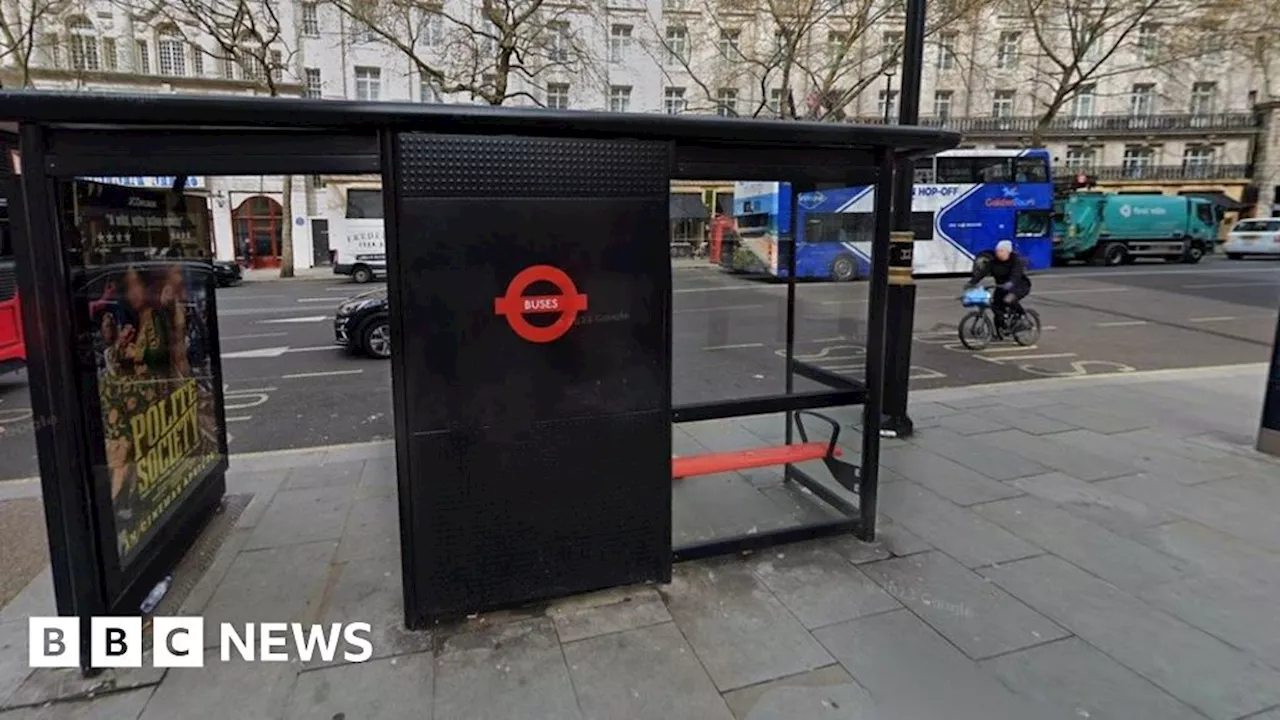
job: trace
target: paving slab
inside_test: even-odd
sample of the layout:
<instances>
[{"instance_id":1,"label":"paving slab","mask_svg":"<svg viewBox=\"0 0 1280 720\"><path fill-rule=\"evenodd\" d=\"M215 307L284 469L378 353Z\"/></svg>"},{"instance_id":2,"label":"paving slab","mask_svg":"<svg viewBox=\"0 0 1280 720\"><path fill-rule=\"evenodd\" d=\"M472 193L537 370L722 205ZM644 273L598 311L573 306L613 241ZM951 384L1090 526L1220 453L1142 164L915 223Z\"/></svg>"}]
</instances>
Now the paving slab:
<instances>
[{"instance_id":1,"label":"paving slab","mask_svg":"<svg viewBox=\"0 0 1280 720\"><path fill-rule=\"evenodd\" d=\"M1048 469L1057 470L1086 481L1094 481L1123 476L1137 472L1133 466L1111 460L1098 455L1056 442L1057 435L1047 436L1037 436L1015 430L984 434L980 440L988 445L987 453L1022 456ZM1024 473L1022 477L1041 474L1048 470Z\"/></svg>"},{"instance_id":2,"label":"paving slab","mask_svg":"<svg viewBox=\"0 0 1280 720\"><path fill-rule=\"evenodd\" d=\"M815 635L840 662L858 683L876 699L877 718L946 718L950 720L1063 720L1070 716L1047 707L1033 707L1019 699L908 610L904 609L841 623L815 631Z\"/></svg>"},{"instance_id":3,"label":"paving slab","mask_svg":"<svg viewBox=\"0 0 1280 720\"><path fill-rule=\"evenodd\" d=\"M143 666L136 668L108 668L99 676L86 679L79 669L57 668L39 668L32 670L21 684L6 698L6 706L40 705L55 701L91 697L107 689L124 690L154 686L160 683L165 674L165 669L153 667L151 653L145 652L143 659ZM17 653L25 665L27 657L27 647L25 641Z\"/></svg>"},{"instance_id":4,"label":"paving slab","mask_svg":"<svg viewBox=\"0 0 1280 720\"><path fill-rule=\"evenodd\" d=\"M246 549L256 549L327 540L337 540L342 537L345 522L352 500L352 487L344 485L280 491L275 494L246 544Z\"/></svg>"},{"instance_id":5,"label":"paving slab","mask_svg":"<svg viewBox=\"0 0 1280 720\"><path fill-rule=\"evenodd\" d=\"M794 674L829 664L833 661L805 628L750 570L744 563L736 559L677 566L671 584L661 590L670 613L721 692Z\"/></svg>"},{"instance_id":6,"label":"paving slab","mask_svg":"<svg viewBox=\"0 0 1280 720\"><path fill-rule=\"evenodd\" d=\"M898 602L837 552L821 543L807 543L776 548L753 556L749 564L755 574L807 628L811 629L901 607Z\"/></svg>"},{"instance_id":7,"label":"paving slab","mask_svg":"<svg viewBox=\"0 0 1280 720\"><path fill-rule=\"evenodd\" d=\"M1017 498L974 507L979 514L1032 543L1123 589L1134 591L1150 586L1179 580L1186 574L1185 564L1137 542L1113 533L1101 526L1067 512L1037 498Z\"/></svg>"},{"instance_id":8,"label":"paving slab","mask_svg":"<svg viewBox=\"0 0 1280 720\"><path fill-rule=\"evenodd\" d=\"M875 720L874 704L870 694L855 681L841 665L834 664L830 666L725 693L724 698L735 718L739 720L793 720L798 717L807 720Z\"/></svg>"},{"instance_id":9,"label":"paving slab","mask_svg":"<svg viewBox=\"0 0 1280 720\"><path fill-rule=\"evenodd\" d=\"M1013 427L1007 423L997 419L993 415L986 412L987 408L982 408L973 412L950 415L939 418L934 426L962 436L966 436L1007 429Z\"/></svg>"},{"instance_id":10,"label":"paving slab","mask_svg":"<svg viewBox=\"0 0 1280 720\"><path fill-rule=\"evenodd\" d=\"M1280 701L1280 673L1206 633L1155 608L1055 556L1043 556L984 570L984 574L1015 596L1177 698L1215 720L1230 720L1271 707Z\"/></svg>"},{"instance_id":11,"label":"paving slab","mask_svg":"<svg viewBox=\"0 0 1280 720\"><path fill-rule=\"evenodd\" d=\"M1221 497L1196 486L1183 486L1148 475L1135 475L1103 482L1102 487L1152 505L1166 508L1186 518L1231 534L1267 549L1280 551L1280 523L1275 522L1275 509L1254 504L1243 504Z\"/></svg>"},{"instance_id":12,"label":"paving slab","mask_svg":"<svg viewBox=\"0 0 1280 720\"><path fill-rule=\"evenodd\" d=\"M1193 438L1180 437L1175 433L1171 433L1159 427L1120 433L1112 435L1115 439L1143 446L1175 457L1197 462L1211 462L1244 452L1244 448L1236 448L1216 446L1203 442L1195 442ZM1251 445L1254 438L1247 440Z\"/></svg>"},{"instance_id":13,"label":"paving slab","mask_svg":"<svg viewBox=\"0 0 1280 720\"><path fill-rule=\"evenodd\" d=\"M1145 601L1192 625L1245 651L1276 669L1280 669L1280 606L1274 592L1209 576L1196 576L1150 588L1138 595Z\"/></svg>"},{"instance_id":14,"label":"paving slab","mask_svg":"<svg viewBox=\"0 0 1280 720\"><path fill-rule=\"evenodd\" d=\"M1118 404L1095 406L1091 408L1067 405L1060 405L1038 408L1035 412L1051 419L1077 426L1077 427L1103 434L1120 433L1148 428L1157 418L1143 417L1120 410Z\"/></svg>"},{"instance_id":15,"label":"paving slab","mask_svg":"<svg viewBox=\"0 0 1280 720\"><path fill-rule=\"evenodd\" d=\"M970 568L1006 562L1039 554L1043 551L967 509L962 508L918 485L906 481L889 485L881 489L880 510L929 544L941 549Z\"/></svg>"},{"instance_id":16,"label":"paving slab","mask_svg":"<svg viewBox=\"0 0 1280 720\"><path fill-rule=\"evenodd\" d=\"M972 659L981 659L1065 637L1070 634L1048 619L1032 610L990 582L941 553L936 551L867 564L864 568L868 574L898 600Z\"/></svg>"},{"instance_id":17,"label":"paving slab","mask_svg":"<svg viewBox=\"0 0 1280 720\"><path fill-rule=\"evenodd\" d=\"M362 459L333 462L329 461L312 467L298 467L291 470L283 485L286 490L356 484L360 479L366 461Z\"/></svg>"},{"instance_id":18,"label":"paving slab","mask_svg":"<svg viewBox=\"0 0 1280 720\"><path fill-rule=\"evenodd\" d=\"M309 671L299 674L285 716L286 720L302 720L344 718L352 720L401 720L405 718L430 718L429 710L432 705L434 681L434 659L430 653L419 653Z\"/></svg>"},{"instance_id":19,"label":"paving slab","mask_svg":"<svg viewBox=\"0 0 1280 720\"><path fill-rule=\"evenodd\" d=\"M1022 491L967 468L951 460L919 447L909 446L882 452L880 460L882 465L887 467L895 473L926 487L959 505L965 506L1021 495Z\"/></svg>"},{"instance_id":20,"label":"paving slab","mask_svg":"<svg viewBox=\"0 0 1280 720\"><path fill-rule=\"evenodd\" d=\"M331 541L288 546L238 553L203 612L207 628L219 628L222 623L231 623L242 630L246 623L271 622L309 622L319 605L337 543ZM205 632L205 647L213 647L219 642L218 632Z\"/></svg>"},{"instance_id":21,"label":"paving slab","mask_svg":"<svg viewBox=\"0 0 1280 720\"><path fill-rule=\"evenodd\" d=\"M203 668L169 668L163 682L155 690L140 716L141 720L209 720L211 709L215 709L220 717L237 719L274 720L282 718L297 675L297 667L291 662L246 662L233 652L231 661L223 662L217 649L206 649Z\"/></svg>"},{"instance_id":22,"label":"paving slab","mask_svg":"<svg viewBox=\"0 0 1280 720\"><path fill-rule=\"evenodd\" d=\"M561 644L606 634L646 627L671 621L671 617L657 590L651 587L638 586L612 589L555 601L546 613L554 622Z\"/></svg>"},{"instance_id":23,"label":"paving slab","mask_svg":"<svg viewBox=\"0 0 1280 720\"><path fill-rule=\"evenodd\" d=\"M1062 473L1054 473L1014 480L1009 483L1031 495L1052 503L1076 515L1090 520L1122 536L1132 537L1151 527L1180 520L1181 516L1161 508L1154 507L1103 487L1074 478Z\"/></svg>"},{"instance_id":24,"label":"paving slab","mask_svg":"<svg viewBox=\"0 0 1280 720\"><path fill-rule=\"evenodd\" d=\"M980 664L1016 693L1053 705L1072 709L1077 717L1093 720L1203 720L1204 716L1078 638L1073 637L984 661Z\"/></svg>"},{"instance_id":25,"label":"paving slab","mask_svg":"<svg viewBox=\"0 0 1280 720\"><path fill-rule=\"evenodd\" d=\"M588 720L731 720L732 716L725 702L677 627L672 622L595 637L565 644L564 654L584 718Z\"/></svg>"},{"instance_id":26,"label":"paving slab","mask_svg":"<svg viewBox=\"0 0 1280 720\"><path fill-rule=\"evenodd\" d=\"M1045 435L1077 429L1077 426L1056 418L1047 417L1030 409L1023 409L1002 405L981 410L985 418L1002 423L1007 429L1016 429L1032 435Z\"/></svg>"},{"instance_id":27,"label":"paving slab","mask_svg":"<svg viewBox=\"0 0 1280 720\"><path fill-rule=\"evenodd\" d=\"M425 630L411 631L406 628L404 616L400 556L396 553L336 564L326 578L326 590L317 621L327 626L332 623L366 622L370 624L374 658L426 651L431 647L431 633ZM312 667L329 664L317 658L306 665ZM345 661L339 656L333 662L340 663Z\"/></svg>"},{"instance_id":28,"label":"paving slab","mask_svg":"<svg viewBox=\"0 0 1280 720\"><path fill-rule=\"evenodd\" d=\"M0 707L11 705L7 700L31 673L32 669L28 665L28 656L29 624L26 619L0 623Z\"/></svg>"},{"instance_id":29,"label":"paving slab","mask_svg":"<svg viewBox=\"0 0 1280 720\"><path fill-rule=\"evenodd\" d=\"M32 615L56 615L56 611L51 568L47 565L43 570L30 580L14 598L0 610L0 624L20 620L24 622Z\"/></svg>"},{"instance_id":30,"label":"paving slab","mask_svg":"<svg viewBox=\"0 0 1280 720\"><path fill-rule=\"evenodd\" d=\"M356 490L356 497L360 498L381 495L395 495L397 491L396 460L392 457L377 457L365 461Z\"/></svg>"},{"instance_id":31,"label":"paving slab","mask_svg":"<svg viewBox=\"0 0 1280 720\"><path fill-rule=\"evenodd\" d=\"M89 701L62 702L36 707L18 709L0 713L0 720L137 720L155 689L148 687L101 696Z\"/></svg>"},{"instance_id":32,"label":"paving slab","mask_svg":"<svg viewBox=\"0 0 1280 720\"><path fill-rule=\"evenodd\" d=\"M1051 469L1038 461L1001 448L998 441L1013 433L1023 434L1013 430L1006 430L975 437L966 437L940 429L928 429L916 435L913 442L916 446L936 453L993 480L1001 481L1045 473Z\"/></svg>"},{"instance_id":33,"label":"paving slab","mask_svg":"<svg viewBox=\"0 0 1280 720\"><path fill-rule=\"evenodd\" d=\"M508 720L573 720L581 717L571 681L552 623L545 619L533 619L455 635L444 642L437 657L434 720Z\"/></svg>"},{"instance_id":34,"label":"paving slab","mask_svg":"<svg viewBox=\"0 0 1280 720\"><path fill-rule=\"evenodd\" d=\"M1171 454L1161 449L1154 448L1149 445L1135 442L1127 437L1128 433L1117 435L1107 435L1088 430L1075 430L1054 435L1052 439L1073 447L1126 464L1145 473L1182 484L1193 484L1230 476L1234 473L1214 463L1206 464Z\"/></svg>"},{"instance_id":35,"label":"paving slab","mask_svg":"<svg viewBox=\"0 0 1280 720\"><path fill-rule=\"evenodd\" d=\"M351 502L338 548L337 561L342 562L356 560L399 552L400 542L399 509L398 498L394 495L377 495L370 497L356 498Z\"/></svg>"},{"instance_id":36,"label":"paving slab","mask_svg":"<svg viewBox=\"0 0 1280 720\"><path fill-rule=\"evenodd\" d=\"M1228 533L1191 521L1184 520L1148 529L1139 539L1155 549L1193 564L1200 574L1221 578L1226 581L1254 587L1265 592L1280 593L1280 553L1257 546Z\"/></svg>"}]
</instances>

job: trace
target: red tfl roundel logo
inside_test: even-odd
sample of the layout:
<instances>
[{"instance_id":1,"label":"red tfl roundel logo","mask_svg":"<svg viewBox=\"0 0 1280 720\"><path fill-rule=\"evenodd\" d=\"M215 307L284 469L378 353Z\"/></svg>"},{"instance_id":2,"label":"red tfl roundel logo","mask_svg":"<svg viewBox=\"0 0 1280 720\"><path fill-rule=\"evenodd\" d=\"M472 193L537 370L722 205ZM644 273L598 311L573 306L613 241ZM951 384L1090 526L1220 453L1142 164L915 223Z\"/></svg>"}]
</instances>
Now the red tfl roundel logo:
<instances>
[{"instance_id":1,"label":"red tfl roundel logo","mask_svg":"<svg viewBox=\"0 0 1280 720\"><path fill-rule=\"evenodd\" d=\"M574 283L564 271L550 265L538 265L527 268L516 275L509 285L504 296L495 299L495 314L505 316L511 328L520 337L532 343L549 343L562 337L573 325L579 312L586 311L588 304L587 295L578 293ZM556 288L558 294L525 296L525 292L533 283L545 280ZM557 320L549 326L537 326L530 323L526 316L534 314L559 314Z\"/></svg>"}]
</instances>

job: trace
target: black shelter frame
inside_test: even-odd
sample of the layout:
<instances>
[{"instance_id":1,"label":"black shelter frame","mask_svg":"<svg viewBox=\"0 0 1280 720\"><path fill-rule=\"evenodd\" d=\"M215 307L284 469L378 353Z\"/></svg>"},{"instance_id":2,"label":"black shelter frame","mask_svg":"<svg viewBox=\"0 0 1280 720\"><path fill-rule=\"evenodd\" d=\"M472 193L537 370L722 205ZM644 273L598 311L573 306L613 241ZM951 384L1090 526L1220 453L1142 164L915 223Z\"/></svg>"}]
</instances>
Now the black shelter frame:
<instances>
[{"instance_id":1,"label":"black shelter frame","mask_svg":"<svg viewBox=\"0 0 1280 720\"><path fill-rule=\"evenodd\" d=\"M891 190L895 163L956 146L959 134L935 129L719 118L269 98L139 97L78 93L0 92L0 131L16 131L21 144L19 248L25 323L38 329L30 359L33 409L38 417L77 418L83 412L76 399L70 300L64 291L65 263L47 244L59 236L51 190L55 180L88 176L171 175L381 174L385 182L396 179L388 166L401 133L650 141L668 144L671 158L670 179L783 181L793 184L793 199L806 189L835 185L875 184L876 198L865 383L803 363L795 357L795 252L788 259L785 393L771 396L669 407L674 423L786 412L788 445L794 436L793 412L863 404L864 417L856 507L797 467L787 466L786 477L804 485L844 516L833 521L676 548L672 559L684 560L850 531L867 540L874 539L885 349ZM59 613L86 616L126 611L182 557L218 500L205 496L175 520L174 533L140 573L122 586L103 582L103 554L93 530L93 511L85 486L88 439L77 422L61 422L42 425L37 435ZM406 468L407 448L396 442L407 624L418 628L433 619L417 611L420 588L413 577L411 555L418 551L413 523L414 486ZM405 399L400 386L408 369L403 352L394 350L392 360L397 437L402 437ZM397 263L394 193L384 193L388 207L388 259ZM388 281L393 314L406 290L393 272ZM820 384L821 390L796 392L797 376ZM667 319L667 354L672 341Z\"/></svg>"}]
</instances>

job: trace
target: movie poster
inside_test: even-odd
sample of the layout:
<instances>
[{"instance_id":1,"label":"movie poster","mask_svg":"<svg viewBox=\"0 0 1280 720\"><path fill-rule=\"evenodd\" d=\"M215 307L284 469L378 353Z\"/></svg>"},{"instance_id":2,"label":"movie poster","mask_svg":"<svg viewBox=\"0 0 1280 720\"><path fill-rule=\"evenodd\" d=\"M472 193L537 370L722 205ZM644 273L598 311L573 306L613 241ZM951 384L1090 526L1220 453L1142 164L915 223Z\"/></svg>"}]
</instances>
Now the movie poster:
<instances>
[{"instance_id":1,"label":"movie poster","mask_svg":"<svg viewBox=\"0 0 1280 720\"><path fill-rule=\"evenodd\" d=\"M84 346L96 369L96 389L104 445L104 461L97 467L98 497L109 497L120 564L126 568L181 504L223 460L211 342L210 314L212 286L207 201L179 193L78 181L74 183L74 229L81 254L77 289L87 306Z\"/></svg>"}]
</instances>

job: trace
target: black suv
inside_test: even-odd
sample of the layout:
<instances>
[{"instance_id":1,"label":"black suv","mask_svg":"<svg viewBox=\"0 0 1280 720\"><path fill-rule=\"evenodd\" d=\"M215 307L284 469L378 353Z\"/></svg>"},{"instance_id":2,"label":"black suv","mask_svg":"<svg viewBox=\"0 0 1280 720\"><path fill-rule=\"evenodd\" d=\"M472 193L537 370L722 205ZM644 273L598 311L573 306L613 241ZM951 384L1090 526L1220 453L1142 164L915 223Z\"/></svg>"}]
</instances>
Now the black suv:
<instances>
[{"instance_id":1,"label":"black suv","mask_svg":"<svg viewBox=\"0 0 1280 720\"><path fill-rule=\"evenodd\" d=\"M338 307L335 315L334 326L336 342L354 352L380 359L388 359L391 354L391 341L387 292L385 287L362 293L343 301Z\"/></svg>"},{"instance_id":2,"label":"black suv","mask_svg":"<svg viewBox=\"0 0 1280 720\"><path fill-rule=\"evenodd\" d=\"M237 262L221 260L213 260L212 265L214 274L218 287L227 287L235 285L243 280L241 267Z\"/></svg>"}]
</instances>

